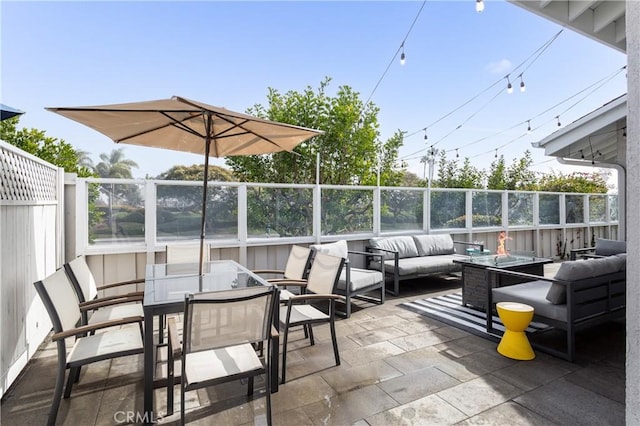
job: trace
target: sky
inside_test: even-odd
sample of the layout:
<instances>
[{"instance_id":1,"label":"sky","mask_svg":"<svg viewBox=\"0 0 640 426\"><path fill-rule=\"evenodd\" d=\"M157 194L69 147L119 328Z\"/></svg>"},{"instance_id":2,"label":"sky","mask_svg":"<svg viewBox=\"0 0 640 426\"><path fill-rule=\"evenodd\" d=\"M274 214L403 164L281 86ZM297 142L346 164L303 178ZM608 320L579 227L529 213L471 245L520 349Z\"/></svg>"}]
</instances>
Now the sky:
<instances>
[{"instance_id":1,"label":"sky","mask_svg":"<svg viewBox=\"0 0 640 426\"><path fill-rule=\"evenodd\" d=\"M502 0L485 0L485 11L477 14L474 0L444 1L369 1L197 2L103 1L0 1L1 44L0 102L25 111L18 126L39 129L88 153L96 164L100 154L119 148L140 166L132 171L135 178L154 177L176 165L203 164L202 156L152 148L119 145L95 131L43 108L99 105L168 98L176 95L242 112L256 104L266 105L269 87L281 92L317 89L325 77L332 78L327 93L334 96L340 86L348 86L379 107L380 140L387 140L397 129L407 133L399 155L409 170L424 178L425 168L421 160L431 147L446 151L448 159L469 157L474 166L487 170L496 156L504 155L507 165L530 149L534 162L533 169L541 172L586 170L562 165L530 145L564 126L626 92L626 55ZM506 92L507 74L515 89L511 95ZM527 91L519 92L521 72ZM406 64L400 65L401 50L406 54ZM224 165L224 159L212 159L212 164Z\"/></svg>"}]
</instances>

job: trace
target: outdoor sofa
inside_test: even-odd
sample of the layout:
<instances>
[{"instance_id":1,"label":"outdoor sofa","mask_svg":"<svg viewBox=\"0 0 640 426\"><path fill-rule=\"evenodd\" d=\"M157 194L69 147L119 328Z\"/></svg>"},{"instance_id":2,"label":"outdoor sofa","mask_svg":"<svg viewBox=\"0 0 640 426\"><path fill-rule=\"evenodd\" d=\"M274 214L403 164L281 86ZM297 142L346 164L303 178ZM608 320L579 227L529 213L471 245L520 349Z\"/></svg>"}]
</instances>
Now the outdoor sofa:
<instances>
[{"instance_id":1,"label":"outdoor sofa","mask_svg":"<svg viewBox=\"0 0 640 426\"><path fill-rule=\"evenodd\" d=\"M577 329L624 317L625 311L626 272L626 253L603 257L563 262L554 277L544 277L494 268L486 269L491 274L495 274L498 280L503 276L518 277L529 281L519 284L494 288L488 294L487 306L492 307L495 302L519 302L532 306L534 310L534 321L543 323L566 332L565 350L545 345L531 344L536 348L572 362L575 360L575 334ZM488 314L487 331L492 332L492 322Z\"/></svg>"},{"instance_id":2,"label":"outdoor sofa","mask_svg":"<svg viewBox=\"0 0 640 426\"><path fill-rule=\"evenodd\" d=\"M462 271L462 264L454 263L454 259L467 258L462 254L457 254L455 244L476 248L480 253L484 253L484 245L460 241L454 241L450 234L422 234L410 236L400 236L378 237L369 240L366 251L372 254L384 254L384 265L377 259L370 256L367 260L367 268L382 271L393 278L393 287L386 290L395 295L399 295L399 281L404 280L439 274L448 274Z\"/></svg>"}]
</instances>

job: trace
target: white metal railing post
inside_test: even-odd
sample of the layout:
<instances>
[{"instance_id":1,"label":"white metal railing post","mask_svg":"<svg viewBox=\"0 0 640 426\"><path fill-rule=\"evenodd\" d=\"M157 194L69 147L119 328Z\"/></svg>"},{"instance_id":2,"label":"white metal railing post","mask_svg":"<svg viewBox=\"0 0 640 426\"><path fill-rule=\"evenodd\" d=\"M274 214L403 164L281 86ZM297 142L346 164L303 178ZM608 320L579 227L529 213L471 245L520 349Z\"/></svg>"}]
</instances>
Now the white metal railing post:
<instances>
[{"instance_id":1,"label":"white metal railing post","mask_svg":"<svg viewBox=\"0 0 640 426\"><path fill-rule=\"evenodd\" d=\"M85 254L85 253L89 243L88 231L89 227L88 216L88 183L86 179L78 178L76 182L76 202L75 206L76 226L76 251L75 256Z\"/></svg>"},{"instance_id":2,"label":"white metal railing post","mask_svg":"<svg viewBox=\"0 0 640 426\"><path fill-rule=\"evenodd\" d=\"M431 204L429 199L430 197L430 190L426 188L423 194L423 231L429 234L430 230L430 223L431 211L430 213Z\"/></svg>"},{"instance_id":3,"label":"white metal railing post","mask_svg":"<svg viewBox=\"0 0 640 426\"><path fill-rule=\"evenodd\" d=\"M321 211L322 207L321 198L321 187L317 183L313 190L313 236L316 244L320 243L321 233Z\"/></svg>"},{"instance_id":4,"label":"white metal railing post","mask_svg":"<svg viewBox=\"0 0 640 426\"><path fill-rule=\"evenodd\" d=\"M147 257L147 264L151 264L155 263L155 252L157 241L157 185L152 180L146 180L144 188L145 220L145 229L144 233Z\"/></svg>"},{"instance_id":5,"label":"white metal railing post","mask_svg":"<svg viewBox=\"0 0 640 426\"><path fill-rule=\"evenodd\" d=\"M473 190L469 189L470 190L465 191L465 228L471 235L473 231L473 205L472 207L473 199Z\"/></svg>"},{"instance_id":6,"label":"white metal railing post","mask_svg":"<svg viewBox=\"0 0 640 426\"><path fill-rule=\"evenodd\" d=\"M501 213L502 211L501 220L503 229L508 233L509 223L509 206L508 202L509 198L509 194L507 190L504 190L501 195L501 202L502 206Z\"/></svg>"},{"instance_id":7,"label":"white metal railing post","mask_svg":"<svg viewBox=\"0 0 640 426\"><path fill-rule=\"evenodd\" d=\"M381 233L381 189L379 185L373 190L373 231L374 235L379 236Z\"/></svg>"},{"instance_id":8,"label":"white metal railing post","mask_svg":"<svg viewBox=\"0 0 640 426\"><path fill-rule=\"evenodd\" d=\"M240 263L246 265L247 255L246 251L248 236L248 187L246 183L240 185L238 188L238 237L240 246L239 257Z\"/></svg>"},{"instance_id":9,"label":"white metal railing post","mask_svg":"<svg viewBox=\"0 0 640 426\"><path fill-rule=\"evenodd\" d=\"M540 212L539 193L533 193L533 225L535 229L534 250L536 252L536 256L542 257L543 256L541 240L540 227Z\"/></svg>"}]
</instances>

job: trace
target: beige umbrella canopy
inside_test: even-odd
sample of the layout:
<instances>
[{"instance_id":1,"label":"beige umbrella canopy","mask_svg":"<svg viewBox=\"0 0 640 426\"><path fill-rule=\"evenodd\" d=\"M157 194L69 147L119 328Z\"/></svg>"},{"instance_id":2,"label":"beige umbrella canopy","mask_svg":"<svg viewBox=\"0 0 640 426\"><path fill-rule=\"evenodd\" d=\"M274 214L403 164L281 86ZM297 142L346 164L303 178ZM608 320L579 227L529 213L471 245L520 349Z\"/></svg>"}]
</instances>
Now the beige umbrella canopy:
<instances>
[{"instance_id":1,"label":"beige umbrella canopy","mask_svg":"<svg viewBox=\"0 0 640 426\"><path fill-rule=\"evenodd\" d=\"M252 116L180 97L175 96L168 99L98 106L74 107L50 107L46 109L83 124L109 137L115 142L154 147L201 154L205 155L205 162L201 233L200 243L203 248L205 233L206 194L207 190L209 156L216 157L265 154L293 150L298 144L323 132L316 130L261 119ZM202 253L200 259L200 274L202 274Z\"/></svg>"}]
</instances>

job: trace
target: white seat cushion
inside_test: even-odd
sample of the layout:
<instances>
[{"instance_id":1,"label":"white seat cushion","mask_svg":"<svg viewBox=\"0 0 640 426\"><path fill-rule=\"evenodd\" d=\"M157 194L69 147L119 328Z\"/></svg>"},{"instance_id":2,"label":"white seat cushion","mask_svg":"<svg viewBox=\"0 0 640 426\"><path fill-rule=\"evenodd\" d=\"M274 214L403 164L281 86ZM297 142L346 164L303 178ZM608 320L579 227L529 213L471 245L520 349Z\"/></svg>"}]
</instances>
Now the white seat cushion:
<instances>
[{"instance_id":1,"label":"white seat cushion","mask_svg":"<svg viewBox=\"0 0 640 426\"><path fill-rule=\"evenodd\" d=\"M312 320L328 319L330 317L328 315L310 305L306 304L300 304L292 306L291 315L289 323L293 325L300 322ZM280 321L284 324L286 320L287 310L287 306L281 306L280 309Z\"/></svg>"},{"instance_id":2,"label":"white seat cushion","mask_svg":"<svg viewBox=\"0 0 640 426\"><path fill-rule=\"evenodd\" d=\"M355 268L351 268L350 277L351 282L350 291L352 292L381 283L383 279L382 274L380 271ZM346 292L346 271L342 270L338 284L338 289Z\"/></svg>"},{"instance_id":3,"label":"white seat cushion","mask_svg":"<svg viewBox=\"0 0 640 426\"><path fill-rule=\"evenodd\" d=\"M99 332L94 335L83 337L77 340L67 358L67 362L71 367L75 364L80 365L97 360L110 358L109 354L117 353L130 354L141 353L143 346L142 336L138 327L127 327L120 329L109 329L105 332Z\"/></svg>"},{"instance_id":4,"label":"white seat cushion","mask_svg":"<svg viewBox=\"0 0 640 426\"><path fill-rule=\"evenodd\" d=\"M263 366L254 349L250 343L240 345L197 352L188 353L185 360L185 368L186 384L191 385L197 383L201 383L236 374L249 372L261 369Z\"/></svg>"},{"instance_id":5,"label":"white seat cushion","mask_svg":"<svg viewBox=\"0 0 640 426\"><path fill-rule=\"evenodd\" d=\"M110 321L111 320L137 316L144 317L144 311L141 303L126 303L128 304L123 304L104 307L97 310L89 312L89 316L88 324L94 324L100 322Z\"/></svg>"}]
</instances>

